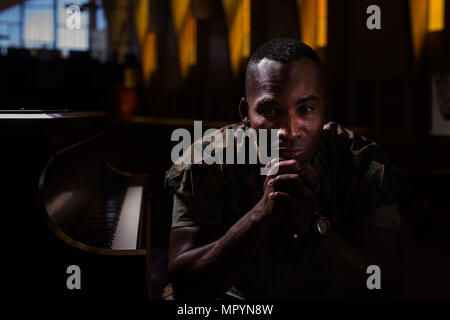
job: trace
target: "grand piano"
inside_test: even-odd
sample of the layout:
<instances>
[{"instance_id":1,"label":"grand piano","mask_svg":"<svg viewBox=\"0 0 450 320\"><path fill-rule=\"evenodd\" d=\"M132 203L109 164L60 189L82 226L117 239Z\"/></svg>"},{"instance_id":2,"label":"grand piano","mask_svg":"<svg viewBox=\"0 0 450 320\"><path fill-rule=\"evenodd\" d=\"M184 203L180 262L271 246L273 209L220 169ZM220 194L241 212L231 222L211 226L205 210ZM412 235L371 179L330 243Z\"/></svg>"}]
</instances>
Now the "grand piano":
<instances>
[{"instance_id":1,"label":"grand piano","mask_svg":"<svg viewBox=\"0 0 450 320\"><path fill-rule=\"evenodd\" d=\"M109 121L108 114L101 112L47 111L0 111L1 160L2 194L1 198L2 218L0 235L2 241L1 280L3 296L33 298L49 297L64 298L150 298L149 250L150 246L150 210L147 174L131 174L118 168L106 158L103 149ZM67 284L73 265L79 267L81 289L70 288Z\"/></svg>"}]
</instances>

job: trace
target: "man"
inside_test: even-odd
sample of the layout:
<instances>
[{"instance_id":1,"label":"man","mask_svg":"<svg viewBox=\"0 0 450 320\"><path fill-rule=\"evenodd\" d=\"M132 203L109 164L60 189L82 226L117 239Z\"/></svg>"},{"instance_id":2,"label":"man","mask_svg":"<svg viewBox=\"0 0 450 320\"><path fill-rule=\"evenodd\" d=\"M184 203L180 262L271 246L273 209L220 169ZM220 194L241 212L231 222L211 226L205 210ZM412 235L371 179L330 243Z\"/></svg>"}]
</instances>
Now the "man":
<instances>
[{"instance_id":1,"label":"man","mask_svg":"<svg viewBox=\"0 0 450 320\"><path fill-rule=\"evenodd\" d=\"M250 58L246 73L246 97L241 99L239 107L242 123L221 128L263 129L279 129L279 159L268 164L269 174L261 177L258 165L196 164L176 164L166 174L166 186L174 195L172 227L169 246L169 271L176 298L222 298L227 293L236 297L249 299L260 298L289 299L379 296L394 297L399 295L401 288L402 262L399 236L400 220L397 204L402 188L402 178L376 144L330 121L330 109L325 89L321 62L316 53L306 45L293 39L277 39L264 44ZM371 264L380 267L381 290L369 290L367 269Z\"/></svg>"}]
</instances>

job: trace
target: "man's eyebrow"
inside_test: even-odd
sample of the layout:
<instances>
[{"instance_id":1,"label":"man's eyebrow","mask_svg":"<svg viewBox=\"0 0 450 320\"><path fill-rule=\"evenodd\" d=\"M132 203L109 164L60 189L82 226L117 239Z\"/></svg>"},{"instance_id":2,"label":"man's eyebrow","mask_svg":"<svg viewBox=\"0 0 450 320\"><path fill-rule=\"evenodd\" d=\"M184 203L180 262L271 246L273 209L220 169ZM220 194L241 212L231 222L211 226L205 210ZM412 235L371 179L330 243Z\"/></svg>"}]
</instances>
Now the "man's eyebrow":
<instances>
[{"instance_id":1,"label":"man's eyebrow","mask_svg":"<svg viewBox=\"0 0 450 320\"><path fill-rule=\"evenodd\" d=\"M278 100L274 98L264 98L260 99L257 103L257 105L260 105L268 103L273 103L278 104Z\"/></svg>"},{"instance_id":2,"label":"man's eyebrow","mask_svg":"<svg viewBox=\"0 0 450 320\"><path fill-rule=\"evenodd\" d=\"M310 101L314 101L319 102L320 100L318 96L314 95L310 95L297 99L296 103L297 105L305 103Z\"/></svg>"}]
</instances>

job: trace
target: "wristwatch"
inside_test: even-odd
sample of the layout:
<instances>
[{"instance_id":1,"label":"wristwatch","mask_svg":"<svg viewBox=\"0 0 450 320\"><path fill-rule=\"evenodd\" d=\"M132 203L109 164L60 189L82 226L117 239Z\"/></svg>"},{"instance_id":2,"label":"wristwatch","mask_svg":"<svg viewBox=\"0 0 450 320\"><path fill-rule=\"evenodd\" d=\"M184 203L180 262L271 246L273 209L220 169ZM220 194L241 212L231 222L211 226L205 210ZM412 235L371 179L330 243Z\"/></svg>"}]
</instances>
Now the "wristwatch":
<instances>
[{"instance_id":1,"label":"wristwatch","mask_svg":"<svg viewBox=\"0 0 450 320\"><path fill-rule=\"evenodd\" d=\"M308 234L308 241L307 241L309 245L317 243L320 240L328 236L328 235L330 231L330 224L327 218L321 215L319 211L315 211L312 218L312 222L310 230Z\"/></svg>"},{"instance_id":2,"label":"wristwatch","mask_svg":"<svg viewBox=\"0 0 450 320\"><path fill-rule=\"evenodd\" d=\"M318 243L322 239L327 237L330 231L330 224L327 218L323 216L317 211L315 211L312 216L310 230L306 234L302 235L296 233L290 234L290 237L293 248L307 248L314 244Z\"/></svg>"}]
</instances>

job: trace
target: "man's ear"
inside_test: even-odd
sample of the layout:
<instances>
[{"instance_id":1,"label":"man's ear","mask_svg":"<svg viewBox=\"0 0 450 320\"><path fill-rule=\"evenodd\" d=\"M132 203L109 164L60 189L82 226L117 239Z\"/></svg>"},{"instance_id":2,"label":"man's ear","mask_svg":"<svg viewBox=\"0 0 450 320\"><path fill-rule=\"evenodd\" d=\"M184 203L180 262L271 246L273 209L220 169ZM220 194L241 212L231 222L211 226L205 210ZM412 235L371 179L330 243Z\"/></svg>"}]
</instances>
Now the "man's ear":
<instances>
[{"instance_id":1,"label":"man's ear","mask_svg":"<svg viewBox=\"0 0 450 320\"><path fill-rule=\"evenodd\" d=\"M249 107L247 102L243 96L240 101L239 108L239 112L242 122L248 126L250 125L249 117L248 115L248 111Z\"/></svg>"}]
</instances>

